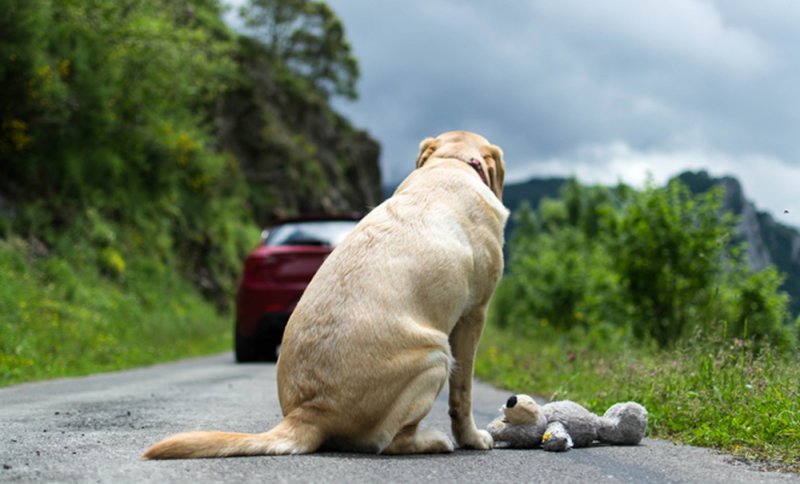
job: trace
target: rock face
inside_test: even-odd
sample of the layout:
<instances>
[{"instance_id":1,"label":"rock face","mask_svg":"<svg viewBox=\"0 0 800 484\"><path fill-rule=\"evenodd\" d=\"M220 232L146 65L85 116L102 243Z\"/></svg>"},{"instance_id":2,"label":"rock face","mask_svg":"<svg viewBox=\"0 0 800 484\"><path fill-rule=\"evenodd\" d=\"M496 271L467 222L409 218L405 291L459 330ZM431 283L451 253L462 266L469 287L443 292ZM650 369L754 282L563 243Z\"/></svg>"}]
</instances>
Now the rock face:
<instances>
[{"instance_id":1,"label":"rock face","mask_svg":"<svg viewBox=\"0 0 800 484\"><path fill-rule=\"evenodd\" d=\"M747 244L748 259L752 268L758 271L773 263L769 250L762 236L762 228L759 220L759 216L754 204L746 199L739 181L731 177L720 178L718 184L722 186L725 191L723 202L723 207L740 216L738 231L739 238Z\"/></svg>"},{"instance_id":2,"label":"rock face","mask_svg":"<svg viewBox=\"0 0 800 484\"><path fill-rule=\"evenodd\" d=\"M701 193L715 186L722 186L725 192L722 207L741 217L738 228L739 240L746 242L749 261L753 269L759 270L771 264L787 277L781 287L791 298L790 307L793 315L800 313L800 232L796 229L779 223L768 213L758 211L754 204L746 198L740 182L733 177L714 178L704 171L683 173L677 177L689 186L694 193Z\"/></svg>"},{"instance_id":3,"label":"rock face","mask_svg":"<svg viewBox=\"0 0 800 484\"><path fill-rule=\"evenodd\" d=\"M311 212L322 213L365 211L383 201L379 164L380 146L366 132L355 128L331 108L328 99L305 80L285 70L251 40L244 38L242 42L240 68L245 79L240 88L228 95L218 108L215 123L220 147L229 151L238 159L251 190L250 200L256 220L263 225L277 217Z\"/></svg>"}]
</instances>

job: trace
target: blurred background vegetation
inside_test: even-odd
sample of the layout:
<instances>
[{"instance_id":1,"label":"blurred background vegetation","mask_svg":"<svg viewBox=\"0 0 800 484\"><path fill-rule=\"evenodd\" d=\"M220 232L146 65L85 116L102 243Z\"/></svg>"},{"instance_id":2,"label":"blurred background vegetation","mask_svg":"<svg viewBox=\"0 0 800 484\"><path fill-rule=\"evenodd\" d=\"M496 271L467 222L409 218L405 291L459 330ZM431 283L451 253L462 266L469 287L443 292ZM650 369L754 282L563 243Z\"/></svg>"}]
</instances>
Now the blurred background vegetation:
<instances>
[{"instance_id":1,"label":"blurred background vegetation","mask_svg":"<svg viewBox=\"0 0 800 484\"><path fill-rule=\"evenodd\" d=\"M558 199L544 198L535 213L526 203L516 213L516 227L509 244L508 272L495 295L492 318L500 327L519 332L534 332L539 328L551 327L560 332L597 333L597 338L628 337L663 349L700 331L729 338L751 339L757 343L765 342L782 350L796 350L799 320L789 310L789 295L779 289L783 279L772 265L758 271L751 269L742 244L735 242L736 217L721 209L722 189L715 189L695 196L680 179L674 179L665 187L650 186L638 191L622 184L616 187L584 186L574 179L565 184Z\"/></svg>"},{"instance_id":2,"label":"blurred background vegetation","mask_svg":"<svg viewBox=\"0 0 800 484\"><path fill-rule=\"evenodd\" d=\"M358 69L338 19L324 2L253 0L245 8L249 35L236 34L223 22L221 6L216 0L0 0L0 249L0 333L0 385L37 377L80 373L229 348L229 308L242 257L258 240L259 228L276 217L302 212L362 211L382 200L377 143L330 108L331 96L354 98Z\"/></svg>"}]
</instances>

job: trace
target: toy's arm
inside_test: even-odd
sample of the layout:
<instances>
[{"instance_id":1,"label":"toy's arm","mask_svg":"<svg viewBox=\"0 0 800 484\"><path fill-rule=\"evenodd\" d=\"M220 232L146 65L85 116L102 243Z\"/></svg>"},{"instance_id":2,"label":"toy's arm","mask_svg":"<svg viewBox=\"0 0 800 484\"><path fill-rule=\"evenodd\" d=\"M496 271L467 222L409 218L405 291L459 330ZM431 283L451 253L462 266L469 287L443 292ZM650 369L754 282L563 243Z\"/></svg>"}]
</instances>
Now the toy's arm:
<instances>
[{"instance_id":1,"label":"toy's arm","mask_svg":"<svg viewBox=\"0 0 800 484\"><path fill-rule=\"evenodd\" d=\"M542 438L542 446L545 451L566 451L573 447L573 443L571 437L562 423L554 420L553 422L549 423L545 432Z\"/></svg>"},{"instance_id":2,"label":"toy's arm","mask_svg":"<svg viewBox=\"0 0 800 484\"><path fill-rule=\"evenodd\" d=\"M486 428L495 440L503 436L507 428L507 424L501 416L492 421Z\"/></svg>"}]
</instances>

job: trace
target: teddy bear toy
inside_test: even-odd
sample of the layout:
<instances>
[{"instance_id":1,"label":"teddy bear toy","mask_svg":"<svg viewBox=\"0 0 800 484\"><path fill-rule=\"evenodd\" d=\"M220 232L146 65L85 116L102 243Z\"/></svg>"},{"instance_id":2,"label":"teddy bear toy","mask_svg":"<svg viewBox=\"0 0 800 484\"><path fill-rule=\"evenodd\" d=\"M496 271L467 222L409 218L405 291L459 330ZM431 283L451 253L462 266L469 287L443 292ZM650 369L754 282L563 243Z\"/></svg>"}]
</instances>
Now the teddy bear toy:
<instances>
[{"instance_id":1,"label":"teddy bear toy","mask_svg":"<svg viewBox=\"0 0 800 484\"><path fill-rule=\"evenodd\" d=\"M601 418L577 403L570 401L558 401L540 405L529 395L515 395L510 397L501 409L503 415L490 423L487 429L493 438L497 447L522 448L532 448L541 446L545 451L566 451L573 447L587 447L595 441L619 445L637 445L645 434L648 415L646 409L636 402L618 403L610 407Z\"/></svg>"}]
</instances>

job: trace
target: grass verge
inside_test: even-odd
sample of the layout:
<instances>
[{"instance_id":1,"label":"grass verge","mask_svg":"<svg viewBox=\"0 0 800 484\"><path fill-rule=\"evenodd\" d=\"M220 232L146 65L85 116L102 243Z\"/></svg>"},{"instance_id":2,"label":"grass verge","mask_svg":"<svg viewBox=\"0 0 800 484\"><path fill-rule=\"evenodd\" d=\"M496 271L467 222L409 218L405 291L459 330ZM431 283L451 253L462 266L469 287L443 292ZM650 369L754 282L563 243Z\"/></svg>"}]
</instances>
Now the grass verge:
<instances>
[{"instance_id":1,"label":"grass verge","mask_svg":"<svg viewBox=\"0 0 800 484\"><path fill-rule=\"evenodd\" d=\"M165 268L163 263L144 254L132 255L125 261L119 253L98 253L90 247L79 244L54 253L42 254L35 243L14 237L0 239L0 346L0 386L33 380L87 374L133 367L225 350L231 348L230 317L219 315L212 304L204 300L195 289L175 272Z\"/></svg>"},{"instance_id":2,"label":"grass verge","mask_svg":"<svg viewBox=\"0 0 800 484\"><path fill-rule=\"evenodd\" d=\"M687 444L715 448L771 469L800 473L800 362L796 357L777 357L767 348L756 353L747 342L739 340L721 341L703 336L672 350L645 349L617 343L613 349L567 336L545 334L524 338L517 334L488 325L481 343L475 371L480 378L517 393L539 394L554 399L572 399L601 414L614 402L633 400L645 405L650 415L648 435Z\"/></svg>"}]
</instances>

